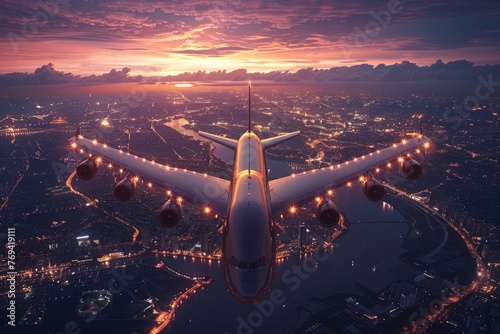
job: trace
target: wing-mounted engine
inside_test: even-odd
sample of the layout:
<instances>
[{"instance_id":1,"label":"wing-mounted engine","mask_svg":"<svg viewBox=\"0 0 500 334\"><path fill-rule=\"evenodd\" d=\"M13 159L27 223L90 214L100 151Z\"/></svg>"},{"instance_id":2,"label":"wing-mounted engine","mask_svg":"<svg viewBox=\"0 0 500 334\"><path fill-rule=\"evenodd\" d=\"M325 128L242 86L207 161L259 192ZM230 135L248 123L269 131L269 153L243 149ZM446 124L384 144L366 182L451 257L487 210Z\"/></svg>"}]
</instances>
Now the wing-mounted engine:
<instances>
[{"instance_id":1,"label":"wing-mounted engine","mask_svg":"<svg viewBox=\"0 0 500 334\"><path fill-rule=\"evenodd\" d=\"M122 202L126 202L128 201L135 195L136 185L135 177L131 176L132 175L127 175L124 179L119 182L114 189L113 193L115 198L119 201Z\"/></svg>"},{"instance_id":2,"label":"wing-mounted engine","mask_svg":"<svg viewBox=\"0 0 500 334\"><path fill-rule=\"evenodd\" d=\"M335 226L339 224L340 220L340 212L335 204L330 200L324 200L320 202L317 208L316 217L322 226L330 228Z\"/></svg>"},{"instance_id":3,"label":"wing-mounted engine","mask_svg":"<svg viewBox=\"0 0 500 334\"><path fill-rule=\"evenodd\" d=\"M376 202L381 201L385 194L385 189L383 185L378 181L374 179L371 177L364 177L362 183L363 191L367 198L371 201Z\"/></svg>"},{"instance_id":4,"label":"wing-mounted engine","mask_svg":"<svg viewBox=\"0 0 500 334\"><path fill-rule=\"evenodd\" d=\"M79 178L86 181L90 180L94 177L98 170L98 159L95 157L90 157L79 164L76 169L76 173Z\"/></svg>"},{"instance_id":5,"label":"wing-mounted engine","mask_svg":"<svg viewBox=\"0 0 500 334\"><path fill-rule=\"evenodd\" d=\"M421 176L422 172L422 168L418 162L412 159L408 158L406 158L401 162L401 166L400 171L403 176L409 179L414 180L418 179Z\"/></svg>"},{"instance_id":6,"label":"wing-mounted engine","mask_svg":"<svg viewBox=\"0 0 500 334\"><path fill-rule=\"evenodd\" d=\"M162 207L160 211L159 218L160 223L165 227L170 228L174 227L181 221L182 217L182 209L179 203L177 203L170 198Z\"/></svg>"}]
</instances>

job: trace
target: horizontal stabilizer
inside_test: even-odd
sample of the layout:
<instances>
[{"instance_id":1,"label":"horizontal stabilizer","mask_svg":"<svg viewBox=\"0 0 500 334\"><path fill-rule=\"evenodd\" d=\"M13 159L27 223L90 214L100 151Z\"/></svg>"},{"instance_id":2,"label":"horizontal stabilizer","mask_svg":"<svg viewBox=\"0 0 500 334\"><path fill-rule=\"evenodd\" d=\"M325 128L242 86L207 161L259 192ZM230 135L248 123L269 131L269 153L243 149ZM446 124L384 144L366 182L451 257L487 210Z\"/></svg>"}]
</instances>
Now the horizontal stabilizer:
<instances>
[{"instance_id":1,"label":"horizontal stabilizer","mask_svg":"<svg viewBox=\"0 0 500 334\"><path fill-rule=\"evenodd\" d=\"M236 148L237 142L236 140L225 137L220 136L201 131L197 133L202 137L206 138L210 140L220 144L228 148L235 150Z\"/></svg>"},{"instance_id":2,"label":"horizontal stabilizer","mask_svg":"<svg viewBox=\"0 0 500 334\"><path fill-rule=\"evenodd\" d=\"M262 140L262 144L264 149L267 149L274 146L279 144L287 140L295 137L299 135L300 135L300 131L296 131L294 132L285 134L266 139Z\"/></svg>"}]
</instances>

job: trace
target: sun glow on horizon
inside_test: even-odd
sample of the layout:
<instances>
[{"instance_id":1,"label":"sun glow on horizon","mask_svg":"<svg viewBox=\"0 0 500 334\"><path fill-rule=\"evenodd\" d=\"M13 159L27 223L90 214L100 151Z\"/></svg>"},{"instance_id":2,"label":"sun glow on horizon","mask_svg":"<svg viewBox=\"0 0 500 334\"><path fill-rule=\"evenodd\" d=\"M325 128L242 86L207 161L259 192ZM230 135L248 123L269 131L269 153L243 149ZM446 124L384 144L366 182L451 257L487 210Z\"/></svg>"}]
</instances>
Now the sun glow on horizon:
<instances>
[{"instance_id":1,"label":"sun glow on horizon","mask_svg":"<svg viewBox=\"0 0 500 334\"><path fill-rule=\"evenodd\" d=\"M173 85L176 87L191 87L195 84L189 83L177 83Z\"/></svg>"}]
</instances>

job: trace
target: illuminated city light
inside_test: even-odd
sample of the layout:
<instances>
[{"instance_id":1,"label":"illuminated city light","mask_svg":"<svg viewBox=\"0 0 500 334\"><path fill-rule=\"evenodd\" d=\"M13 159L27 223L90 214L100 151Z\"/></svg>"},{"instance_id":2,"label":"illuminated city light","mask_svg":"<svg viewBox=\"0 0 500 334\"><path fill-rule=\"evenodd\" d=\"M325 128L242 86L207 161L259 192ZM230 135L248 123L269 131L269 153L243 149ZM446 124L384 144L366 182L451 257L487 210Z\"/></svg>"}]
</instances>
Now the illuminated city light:
<instances>
[{"instance_id":1,"label":"illuminated city light","mask_svg":"<svg viewBox=\"0 0 500 334\"><path fill-rule=\"evenodd\" d=\"M390 164L389 162L387 165L388 168L391 168L392 166L391 162Z\"/></svg>"},{"instance_id":2,"label":"illuminated city light","mask_svg":"<svg viewBox=\"0 0 500 334\"><path fill-rule=\"evenodd\" d=\"M290 213L292 213L292 214L296 212L296 210L297 210L295 206L291 206L293 207L290 207Z\"/></svg>"},{"instance_id":3,"label":"illuminated city light","mask_svg":"<svg viewBox=\"0 0 500 334\"><path fill-rule=\"evenodd\" d=\"M352 185L351 181L350 183L349 181L347 184L347 187L351 187Z\"/></svg>"},{"instance_id":4,"label":"illuminated city light","mask_svg":"<svg viewBox=\"0 0 500 334\"><path fill-rule=\"evenodd\" d=\"M209 214L211 211L212 210L208 207L205 207L204 210L205 214Z\"/></svg>"},{"instance_id":5,"label":"illuminated city light","mask_svg":"<svg viewBox=\"0 0 500 334\"><path fill-rule=\"evenodd\" d=\"M331 195L329 196L333 195L333 190L328 190L327 194L328 192L328 195Z\"/></svg>"},{"instance_id":6,"label":"illuminated city light","mask_svg":"<svg viewBox=\"0 0 500 334\"><path fill-rule=\"evenodd\" d=\"M375 172L376 170L376 173L380 173L380 168L376 168Z\"/></svg>"},{"instance_id":7,"label":"illuminated city light","mask_svg":"<svg viewBox=\"0 0 500 334\"><path fill-rule=\"evenodd\" d=\"M72 143L71 146L72 148L76 148L77 146L77 144L76 143Z\"/></svg>"}]
</instances>

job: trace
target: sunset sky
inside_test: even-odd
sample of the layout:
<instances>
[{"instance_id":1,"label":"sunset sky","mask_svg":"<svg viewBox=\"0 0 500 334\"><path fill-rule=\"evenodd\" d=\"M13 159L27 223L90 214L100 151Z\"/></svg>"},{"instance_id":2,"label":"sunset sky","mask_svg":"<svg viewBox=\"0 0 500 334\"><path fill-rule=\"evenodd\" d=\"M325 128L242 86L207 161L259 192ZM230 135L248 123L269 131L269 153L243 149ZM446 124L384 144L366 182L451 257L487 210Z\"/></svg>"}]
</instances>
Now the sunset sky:
<instances>
[{"instance_id":1,"label":"sunset sky","mask_svg":"<svg viewBox=\"0 0 500 334\"><path fill-rule=\"evenodd\" d=\"M373 0L353 1L311 0L179 1L87 0L2 0L0 7L0 73L30 72L44 64L52 63L59 70L77 75L103 74L114 68L130 67L134 75L163 75L202 70L232 70L243 67L250 71L295 70L308 67L324 68L365 63L376 65L380 63L390 64L407 60L423 65L433 64L438 58L446 61L465 59L480 64L500 64L500 6L498 1L451 1L383 1Z\"/></svg>"}]
</instances>

